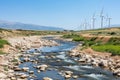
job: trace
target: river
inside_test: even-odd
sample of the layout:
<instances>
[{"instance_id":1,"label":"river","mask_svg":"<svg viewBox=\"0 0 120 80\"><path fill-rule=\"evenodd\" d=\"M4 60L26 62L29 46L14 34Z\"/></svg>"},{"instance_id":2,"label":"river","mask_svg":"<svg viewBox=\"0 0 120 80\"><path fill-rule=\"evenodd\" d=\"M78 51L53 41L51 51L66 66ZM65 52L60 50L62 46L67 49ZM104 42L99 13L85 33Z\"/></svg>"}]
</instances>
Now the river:
<instances>
[{"instance_id":1,"label":"river","mask_svg":"<svg viewBox=\"0 0 120 80\"><path fill-rule=\"evenodd\" d=\"M71 58L68 54L70 50L76 47L79 43L75 42L67 41L65 41L54 39L50 37L47 37L43 39L47 39L54 40L60 44L59 46L52 46L54 47L48 46L36 49L31 49L26 51L27 53L25 54L29 54L31 55L30 59L33 60L37 60L37 63L29 62L24 62L18 66L21 68L24 67L29 67L31 71L34 71L34 75L37 77L32 78L34 77L29 77L28 80L42 80L44 76L45 77L49 77L53 79L54 80L65 80L64 76L62 76L64 71L72 71L73 73L73 75L77 75L78 77L79 78L75 79L71 77L69 80L120 80L117 77L113 76L112 72L105 70L99 67L93 67L93 66L89 64L85 64L76 62L75 58ZM37 72L39 71L33 66L42 65L40 64L45 64L49 66L46 71ZM29 75L29 73L28 72L24 72L20 71L19 73L24 73ZM21 61L23 60L23 57L20 57ZM33 53L38 53L36 54Z\"/></svg>"}]
</instances>

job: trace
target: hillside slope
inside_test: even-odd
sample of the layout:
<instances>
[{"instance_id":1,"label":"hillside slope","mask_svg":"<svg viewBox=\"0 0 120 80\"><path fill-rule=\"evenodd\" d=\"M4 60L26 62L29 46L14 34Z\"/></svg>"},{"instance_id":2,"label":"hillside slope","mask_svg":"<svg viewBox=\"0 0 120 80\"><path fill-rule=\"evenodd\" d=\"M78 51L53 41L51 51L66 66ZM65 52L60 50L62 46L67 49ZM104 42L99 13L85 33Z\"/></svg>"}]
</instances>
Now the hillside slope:
<instances>
[{"instance_id":1,"label":"hillside slope","mask_svg":"<svg viewBox=\"0 0 120 80\"><path fill-rule=\"evenodd\" d=\"M12 22L4 21L0 20L0 28L11 29L17 29L30 30L47 30L56 31L60 31L64 30L64 29L56 27L47 26L43 26L31 24L20 23L18 22Z\"/></svg>"}]
</instances>

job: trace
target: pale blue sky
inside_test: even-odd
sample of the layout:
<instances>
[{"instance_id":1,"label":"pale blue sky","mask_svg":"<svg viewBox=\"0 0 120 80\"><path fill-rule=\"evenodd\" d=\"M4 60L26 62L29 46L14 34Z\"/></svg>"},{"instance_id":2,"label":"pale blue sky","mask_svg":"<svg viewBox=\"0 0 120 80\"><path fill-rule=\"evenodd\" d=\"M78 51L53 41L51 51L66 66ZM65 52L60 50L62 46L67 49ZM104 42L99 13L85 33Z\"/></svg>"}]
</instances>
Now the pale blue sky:
<instances>
[{"instance_id":1,"label":"pale blue sky","mask_svg":"<svg viewBox=\"0 0 120 80\"><path fill-rule=\"evenodd\" d=\"M108 14L112 19L111 23L114 24L120 24L120 0L0 0L0 20L5 20L9 21L18 22L28 23L41 25L50 26L62 27L64 28L75 29L82 24L84 20L86 17L86 21L90 23L91 18L94 12L96 12L96 16L98 16L103 6L104 8L104 15ZM101 18L97 17L96 22L96 27L99 27L100 21L100 19Z\"/></svg>"}]
</instances>

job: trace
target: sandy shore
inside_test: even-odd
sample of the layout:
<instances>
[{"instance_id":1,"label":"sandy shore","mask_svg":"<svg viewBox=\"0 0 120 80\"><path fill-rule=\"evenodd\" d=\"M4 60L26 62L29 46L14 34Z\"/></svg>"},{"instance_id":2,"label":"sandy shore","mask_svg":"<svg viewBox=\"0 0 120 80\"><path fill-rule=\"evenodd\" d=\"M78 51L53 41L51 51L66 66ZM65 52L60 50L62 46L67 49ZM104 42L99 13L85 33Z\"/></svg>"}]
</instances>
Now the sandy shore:
<instances>
[{"instance_id":1,"label":"sandy shore","mask_svg":"<svg viewBox=\"0 0 120 80\"><path fill-rule=\"evenodd\" d=\"M9 73L11 73L15 72L11 69L8 69L10 68L8 67L13 65L12 61L15 60L13 59L19 60L18 56L22 54L19 53L26 51L28 49L33 48L37 48L45 46L55 46L60 45L56 42L51 40L42 39L42 37L40 36L31 36L27 37L19 37L7 38L7 39L10 44L10 46L6 45L5 45L3 50L5 50L3 51L7 53L3 55L0 55L0 80L10 80L8 77L8 75L12 75Z\"/></svg>"}]
</instances>

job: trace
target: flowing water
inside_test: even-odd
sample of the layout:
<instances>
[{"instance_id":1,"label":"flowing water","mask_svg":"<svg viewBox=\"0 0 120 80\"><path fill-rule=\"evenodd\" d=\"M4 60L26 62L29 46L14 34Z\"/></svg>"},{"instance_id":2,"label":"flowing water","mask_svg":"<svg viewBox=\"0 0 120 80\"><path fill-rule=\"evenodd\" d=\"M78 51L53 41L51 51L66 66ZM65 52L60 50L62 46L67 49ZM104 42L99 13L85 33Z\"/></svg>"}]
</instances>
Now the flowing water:
<instances>
[{"instance_id":1,"label":"flowing water","mask_svg":"<svg viewBox=\"0 0 120 80\"><path fill-rule=\"evenodd\" d=\"M71 78L68 80L120 80L120 77L119 79L116 77L112 75L112 72L105 70L99 67L93 67L92 65L88 64L79 63L74 59L76 58L70 58L68 54L70 50L74 48L79 43L73 42L65 41L53 39L53 38L48 37L45 39L51 39L56 41L61 45L57 46L49 47L48 46L36 49L38 50L32 49L28 50L26 54L28 54L32 55L31 58L31 60L38 60L38 61L37 65L36 63L29 62L25 62L19 65L20 68L25 67L29 67L31 71L34 71L34 75L37 77L33 78L29 77L28 80L42 80L44 76L45 77L49 77L53 79L54 80L65 80L64 76L62 76L63 72L66 71L72 71L73 73L73 75L77 75L79 77L76 79ZM47 64L49 66L47 70L39 73L37 69L32 66L40 65L41 64ZM27 74L28 74L28 72L24 72ZM35 53L37 52L37 54L33 54ZM22 61L22 56L21 59ZM41 52L38 52L39 51Z\"/></svg>"}]
</instances>

